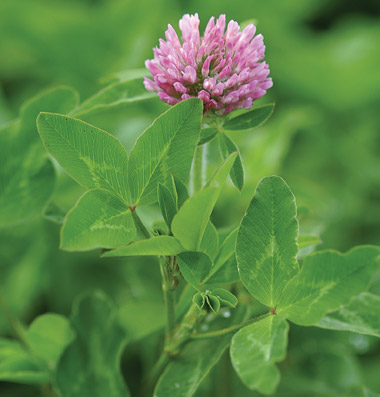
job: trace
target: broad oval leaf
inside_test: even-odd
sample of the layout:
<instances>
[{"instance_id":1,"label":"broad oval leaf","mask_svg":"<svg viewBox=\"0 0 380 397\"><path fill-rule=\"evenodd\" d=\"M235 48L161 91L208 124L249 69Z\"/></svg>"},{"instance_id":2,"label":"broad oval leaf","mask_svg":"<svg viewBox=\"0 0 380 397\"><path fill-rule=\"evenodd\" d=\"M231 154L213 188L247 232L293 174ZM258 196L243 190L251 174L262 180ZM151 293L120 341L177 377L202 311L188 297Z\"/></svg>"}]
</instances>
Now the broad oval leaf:
<instances>
[{"instance_id":1,"label":"broad oval leaf","mask_svg":"<svg viewBox=\"0 0 380 397\"><path fill-rule=\"evenodd\" d=\"M134 242L124 247L109 251L101 256L107 257L126 256L173 256L177 255L185 250L176 238L169 236L158 236L147 239L139 240Z\"/></svg>"},{"instance_id":2,"label":"broad oval leaf","mask_svg":"<svg viewBox=\"0 0 380 397\"><path fill-rule=\"evenodd\" d=\"M80 120L63 115L50 113L41 113L37 119L37 126L42 140L48 152L56 159L72 178L87 189L104 189L114 193L127 203L127 187L126 183L127 161L127 152L117 138L108 133Z\"/></svg>"},{"instance_id":3,"label":"broad oval leaf","mask_svg":"<svg viewBox=\"0 0 380 397\"><path fill-rule=\"evenodd\" d=\"M136 231L129 207L115 195L105 190L100 189L96 189L85 192L67 215L61 230L61 248L70 251L81 251L90 250L98 248L112 248L119 247L128 243L135 237Z\"/></svg>"},{"instance_id":4,"label":"broad oval leaf","mask_svg":"<svg viewBox=\"0 0 380 397\"><path fill-rule=\"evenodd\" d=\"M47 313L38 317L33 321L25 335L25 338L28 344L36 356L43 360L47 367L51 370L55 370L58 361L67 345L74 339L74 333L67 318L63 316L51 313Z\"/></svg>"},{"instance_id":5,"label":"broad oval leaf","mask_svg":"<svg viewBox=\"0 0 380 397\"><path fill-rule=\"evenodd\" d=\"M274 108L274 104L269 104L259 107L228 120L223 124L223 127L228 130L244 130L254 128L259 126L265 123L269 118L273 112Z\"/></svg>"},{"instance_id":6,"label":"broad oval leaf","mask_svg":"<svg viewBox=\"0 0 380 397\"><path fill-rule=\"evenodd\" d=\"M58 364L56 377L58 389L66 397L103 397L107 396L118 397L128 397L129 393L120 372L120 357L126 341L126 336L117 319L118 311L103 293L97 292L93 294L82 296L75 306L71 318L71 324L77 335L76 339L68 347L63 354Z\"/></svg>"},{"instance_id":7,"label":"broad oval leaf","mask_svg":"<svg viewBox=\"0 0 380 397\"><path fill-rule=\"evenodd\" d=\"M317 252L304 258L304 262L301 270L288 284L282 294L278 307L278 311L286 314L289 320L300 325L313 325L319 322L326 314L337 310L340 306L348 303L350 299L367 289L374 273L379 267L380 248L373 246L363 246L354 248L345 254L334 251Z\"/></svg>"},{"instance_id":8,"label":"broad oval leaf","mask_svg":"<svg viewBox=\"0 0 380 397\"><path fill-rule=\"evenodd\" d=\"M172 107L157 118L153 123L138 139L131 151L128 166L128 179L131 195L131 204L138 205L153 203L157 201L157 183L160 182L168 186L171 181L171 172L186 182L188 179L192 161L199 136L203 109L202 101L197 98L191 98Z\"/></svg>"},{"instance_id":9,"label":"broad oval leaf","mask_svg":"<svg viewBox=\"0 0 380 397\"><path fill-rule=\"evenodd\" d=\"M233 366L240 378L247 387L252 390L256 390L264 394L271 394L275 391L280 379L280 373L275 363L285 360L287 344L287 337L289 326L286 320L282 317L278 315L271 315L264 319L245 327L235 334L232 340L230 351Z\"/></svg>"},{"instance_id":10,"label":"broad oval leaf","mask_svg":"<svg viewBox=\"0 0 380 397\"><path fill-rule=\"evenodd\" d=\"M316 325L318 327L343 331L347 331L380 337L380 318L379 314L380 304L380 297L371 293L363 292L353 299L349 304L342 306L336 311L322 318Z\"/></svg>"},{"instance_id":11,"label":"broad oval leaf","mask_svg":"<svg viewBox=\"0 0 380 397\"><path fill-rule=\"evenodd\" d=\"M294 196L283 179L277 176L263 178L259 183L254 196L241 223L237 239L236 252L240 276L243 283L253 297L265 305L276 308L283 290L289 281L298 271L298 264L296 258L298 250L297 242L298 230L298 223L296 217L296 205Z\"/></svg>"}]
</instances>

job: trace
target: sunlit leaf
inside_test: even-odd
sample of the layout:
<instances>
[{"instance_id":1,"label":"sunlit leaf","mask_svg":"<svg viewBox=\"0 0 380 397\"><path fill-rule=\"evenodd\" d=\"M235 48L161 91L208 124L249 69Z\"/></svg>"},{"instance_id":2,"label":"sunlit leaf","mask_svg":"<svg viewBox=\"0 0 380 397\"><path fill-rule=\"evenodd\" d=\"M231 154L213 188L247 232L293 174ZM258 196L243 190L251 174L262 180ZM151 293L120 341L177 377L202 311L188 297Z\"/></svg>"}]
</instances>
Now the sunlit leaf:
<instances>
[{"instance_id":1,"label":"sunlit leaf","mask_svg":"<svg viewBox=\"0 0 380 397\"><path fill-rule=\"evenodd\" d=\"M275 364L285 359L287 344L287 337L289 326L285 319L277 315L271 315L264 319L245 327L235 334L232 340L230 352L232 363L237 373L243 382L249 389L258 391L264 394L270 394L274 392L280 380L280 373Z\"/></svg>"},{"instance_id":2,"label":"sunlit leaf","mask_svg":"<svg viewBox=\"0 0 380 397\"><path fill-rule=\"evenodd\" d=\"M282 178L275 176L261 179L258 185L254 196L241 223L237 239L236 252L240 276L243 283L251 294L262 303L273 308L278 304L283 290L289 281L298 271L298 264L296 258L298 250L297 242L298 230L298 224L296 218L296 205L294 196Z\"/></svg>"},{"instance_id":3,"label":"sunlit leaf","mask_svg":"<svg viewBox=\"0 0 380 397\"><path fill-rule=\"evenodd\" d=\"M380 254L380 248L373 246L359 246L344 254L334 251L323 251L315 253L304 258L304 262L301 270L288 284L284 289L279 301L278 310L286 314L289 319L299 325L312 325L318 323L326 314L337 310L340 306L348 303L351 298L366 290L374 273L379 267L378 261Z\"/></svg>"},{"instance_id":4,"label":"sunlit leaf","mask_svg":"<svg viewBox=\"0 0 380 397\"><path fill-rule=\"evenodd\" d=\"M136 233L135 227L129 207L114 194L102 189L94 189L86 192L69 212L66 216L61 232L61 248L70 251L78 251L89 250L99 248L112 248L119 247L128 243L135 237Z\"/></svg>"}]
</instances>

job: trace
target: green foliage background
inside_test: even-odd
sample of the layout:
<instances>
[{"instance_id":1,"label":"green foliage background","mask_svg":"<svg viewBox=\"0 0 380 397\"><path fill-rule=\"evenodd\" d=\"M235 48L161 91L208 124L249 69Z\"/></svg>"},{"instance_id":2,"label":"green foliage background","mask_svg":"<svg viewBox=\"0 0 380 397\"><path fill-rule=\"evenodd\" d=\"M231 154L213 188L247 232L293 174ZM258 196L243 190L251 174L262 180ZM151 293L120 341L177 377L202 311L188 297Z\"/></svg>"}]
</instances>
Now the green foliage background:
<instances>
[{"instance_id":1,"label":"green foliage background","mask_svg":"<svg viewBox=\"0 0 380 397\"><path fill-rule=\"evenodd\" d=\"M0 0L0 126L16 117L23 102L43 89L63 84L74 87L84 100L111 80L114 74L133 68L142 68L144 60L152 57L152 49L163 35L168 22L177 28L179 18L185 13L199 12L202 30L210 16L223 13L241 23L252 18L264 37L274 86L259 103L276 102L275 113L267 124L251 132L235 132L234 137L241 151L246 173L246 184L241 194L230 183L224 190L212 218L217 227L235 226L241 218L252 196L257 183L263 176L278 174L286 180L297 198L301 233L320 235L323 242L318 248L333 248L345 251L358 244L380 244L380 57L378 48L380 33L380 3L375 0L352 2L341 0L192 1L178 0L137 1L123 0ZM59 226L40 216L12 228L0 229L0 283L12 311L28 325L38 314L49 312L69 315L74 298L84 291L103 289L121 308L119 317L131 340L123 356L122 369L132 393L144 369L152 365L150 351L158 339L154 334L134 344L133 340L150 332L149 327L163 325L162 302L158 268L154 259L120 258L99 258L99 252L83 253L68 253L59 250ZM291 326L288 358L280 366L283 376L276 395L307 396L355 396L354 388L363 385L380 394L380 345L378 339L367 336ZM141 104L126 104L83 115L82 119L117 135L129 151L137 137L167 106L155 98ZM216 382L217 377L209 377L198 395L254 396L259 394L247 391L234 374L226 356L213 372L227 380L222 386ZM67 175L60 172L52 201L64 212L72 207L82 191ZM40 390L3 382L0 386L0 396L38 396ZM380 273L371 286L371 292L380 294ZM9 335L5 320L0 317L0 335ZM211 144L209 153L211 163L216 162Z\"/></svg>"}]
</instances>

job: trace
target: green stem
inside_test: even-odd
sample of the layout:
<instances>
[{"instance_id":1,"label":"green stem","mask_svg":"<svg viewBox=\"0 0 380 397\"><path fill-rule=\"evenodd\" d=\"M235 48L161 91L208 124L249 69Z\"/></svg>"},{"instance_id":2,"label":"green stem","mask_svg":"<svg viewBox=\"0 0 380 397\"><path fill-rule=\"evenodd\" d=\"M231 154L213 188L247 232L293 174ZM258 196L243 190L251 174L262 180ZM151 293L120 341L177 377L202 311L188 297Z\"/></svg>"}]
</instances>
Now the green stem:
<instances>
[{"instance_id":1,"label":"green stem","mask_svg":"<svg viewBox=\"0 0 380 397\"><path fill-rule=\"evenodd\" d=\"M193 163L192 172L192 193L196 193L198 191L203 187L204 177L204 170L205 166L203 163L204 150L205 150L204 145L200 145L202 146L197 146Z\"/></svg>"},{"instance_id":2,"label":"green stem","mask_svg":"<svg viewBox=\"0 0 380 397\"><path fill-rule=\"evenodd\" d=\"M171 284L170 279L168 272L167 266L166 257L160 258L160 267L162 278L162 289L163 291L165 304L167 321L167 337L168 339L176 324L175 311L175 290Z\"/></svg>"},{"instance_id":3,"label":"green stem","mask_svg":"<svg viewBox=\"0 0 380 397\"><path fill-rule=\"evenodd\" d=\"M236 331L244 327L257 322L271 315L271 313L267 313L265 314L246 321L227 328L215 331L204 333L193 334L191 337L193 339L204 339L222 336Z\"/></svg>"},{"instance_id":4,"label":"green stem","mask_svg":"<svg viewBox=\"0 0 380 397\"><path fill-rule=\"evenodd\" d=\"M141 397L151 395L154 393L151 393L153 388L157 381L157 380L169 362L170 359L169 359L168 355L163 352L157 361L154 365L151 371L145 381L143 382L143 386L141 391L139 395Z\"/></svg>"},{"instance_id":5,"label":"green stem","mask_svg":"<svg viewBox=\"0 0 380 397\"><path fill-rule=\"evenodd\" d=\"M144 237L148 239L148 238L152 237L151 236L149 232L146 228L142 222L140 218L137 214L134 208L132 212L131 210L133 220L136 228L139 233Z\"/></svg>"},{"instance_id":6,"label":"green stem","mask_svg":"<svg viewBox=\"0 0 380 397\"><path fill-rule=\"evenodd\" d=\"M191 335L202 313L193 302L184 317L181 323L176 328L167 342L165 348L165 352L171 357L176 357L180 352L184 344L185 344L191 339Z\"/></svg>"}]
</instances>

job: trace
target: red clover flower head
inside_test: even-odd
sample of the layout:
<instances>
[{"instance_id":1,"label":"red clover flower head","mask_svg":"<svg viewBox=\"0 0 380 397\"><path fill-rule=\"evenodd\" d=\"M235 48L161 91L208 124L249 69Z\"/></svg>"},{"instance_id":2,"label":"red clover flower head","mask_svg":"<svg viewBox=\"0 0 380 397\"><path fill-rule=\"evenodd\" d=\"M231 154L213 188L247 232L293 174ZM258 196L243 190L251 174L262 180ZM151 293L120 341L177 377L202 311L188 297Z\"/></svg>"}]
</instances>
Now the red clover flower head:
<instances>
[{"instance_id":1,"label":"red clover flower head","mask_svg":"<svg viewBox=\"0 0 380 397\"><path fill-rule=\"evenodd\" d=\"M204 113L214 112L218 115L224 115L235 109L251 109L254 100L262 97L273 84L272 79L268 78L269 68L267 62L260 62L264 59L265 48L261 34L255 36L256 28L253 24L249 24L240 33L240 25L231 19L225 31L226 22L225 15L220 15L216 22L213 16L209 21L202 38L200 35L198 14L192 15L186 14L179 22L179 26L182 33L182 42L180 41L174 28L169 24L165 33L166 41L160 38L158 47L154 48L154 59L145 61L146 67L151 72L153 79L145 78L144 83L147 90L158 93L160 99L171 105L192 97L201 98L204 104Z\"/></svg>"}]
</instances>

